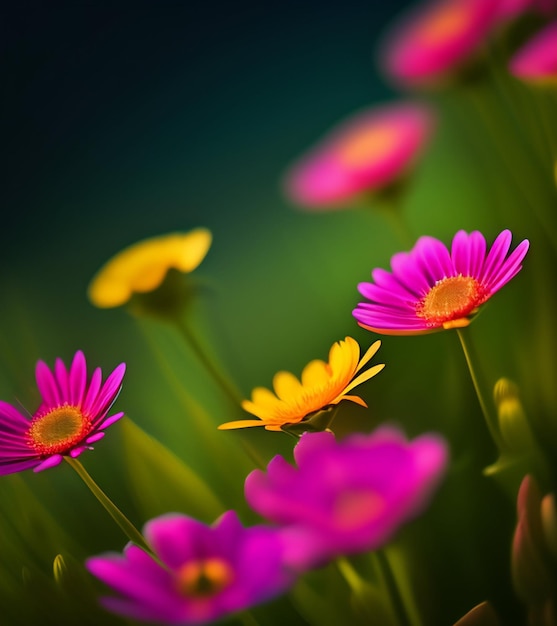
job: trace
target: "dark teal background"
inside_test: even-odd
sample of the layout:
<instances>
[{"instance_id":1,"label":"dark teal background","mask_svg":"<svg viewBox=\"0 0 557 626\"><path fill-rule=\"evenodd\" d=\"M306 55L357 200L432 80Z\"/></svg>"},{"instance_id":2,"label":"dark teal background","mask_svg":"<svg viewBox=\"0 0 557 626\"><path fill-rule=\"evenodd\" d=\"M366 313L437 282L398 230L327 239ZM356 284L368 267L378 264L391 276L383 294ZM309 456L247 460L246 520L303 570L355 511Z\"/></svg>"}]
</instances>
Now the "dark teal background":
<instances>
[{"instance_id":1,"label":"dark teal background","mask_svg":"<svg viewBox=\"0 0 557 626\"><path fill-rule=\"evenodd\" d=\"M170 3L166 2L49 4L24 2L4 10L4 182L0 193L4 216L1 261L5 326L14 315L29 342L27 349L14 351L26 360L73 353L77 347L100 352L103 343L115 347L111 335L119 313L94 311L84 296L87 284L98 268L114 253L142 238L203 225L214 232L214 246L200 271L210 276L221 290L233 285L231 312L222 316L237 334L237 323L267 315L263 328L279 332L272 310L283 311L304 325L313 323L302 303L327 273L340 274L343 256L348 260L355 250L328 252L334 243L323 240L346 230L347 237L364 235L354 217L328 215L316 230L319 218L299 212L284 196L279 183L287 165L334 124L358 109L398 95L382 80L374 59L376 42L401 3L345 2L330 7L317 2L245 3ZM319 304L320 316L337 318L340 310L329 303ZM355 301L354 281L347 277L346 292ZM347 332L353 323L347 310L342 317ZM244 290L260 296L247 303ZM234 311L234 302L249 309ZM367 259L361 280L369 274Z\"/></svg>"}]
</instances>

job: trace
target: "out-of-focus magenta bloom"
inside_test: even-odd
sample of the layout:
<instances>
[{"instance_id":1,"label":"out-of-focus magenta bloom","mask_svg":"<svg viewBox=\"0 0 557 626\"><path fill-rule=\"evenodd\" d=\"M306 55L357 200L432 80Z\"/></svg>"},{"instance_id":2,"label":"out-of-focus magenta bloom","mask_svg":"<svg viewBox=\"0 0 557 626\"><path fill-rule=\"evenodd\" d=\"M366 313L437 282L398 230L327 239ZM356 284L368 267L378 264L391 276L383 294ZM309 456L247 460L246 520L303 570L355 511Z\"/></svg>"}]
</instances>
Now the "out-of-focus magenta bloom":
<instances>
[{"instance_id":1,"label":"out-of-focus magenta bloom","mask_svg":"<svg viewBox=\"0 0 557 626\"><path fill-rule=\"evenodd\" d=\"M109 553L88 559L86 565L89 571L121 595L121 597L105 597L100 600L108 610L134 619L165 624L204 624L268 600L284 592L295 580L294 574L285 568L281 535L275 530L266 526L243 527L234 511L227 511L211 527L182 514L167 514L149 521L144 528L144 536L158 558L159 562L135 545L129 543L123 554Z\"/></svg>"},{"instance_id":2,"label":"out-of-focus magenta bloom","mask_svg":"<svg viewBox=\"0 0 557 626\"><path fill-rule=\"evenodd\" d=\"M453 239L450 253L442 242L430 236L421 237L410 252L396 253L391 260L392 272L377 268L372 271L373 283L363 282L358 285L359 292L371 302L359 303L353 313L360 326L377 333L391 335L413 335L467 326L481 305L518 273L529 246L528 240L523 240L507 258L513 236L509 230L504 230L498 236L487 254L485 237L477 230L469 234L464 231L457 232Z\"/></svg>"},{"instance_id":3,"label":"out-of-focus magenta bloom","mask_svg":"<svg viewBox=\"0 0 557 626\"><path fill-rule=\"evenodd\" d=\"M277 455L268 463L267 472L255 470L248 475L245 484L246 499L252 508L265 518L283 527L288 559L293 566L302 569L318 566L337 556L377 549L392 538L401 525L420 514L427 506L443 475L447 462L448 452L444 439L432 434L423 435L409 442L396 427L383 426L370 435L352 434L340 441L329 431L303 434L293 452L297 467L293 467L282 457Z\"/></svg>"},{"instance_id":4,"label":"out-of-focus magenta bloom","mask_svg":"<svg viewBox=\"0 0 557 626\"><path fill-rule=\"evenodd\" d=\"M334 129L291 168L286 177L286 194L297 204L311 210L321 210L345 207L359 194L375 192L396 182L412 168L432 130L433 114L425 105L406 102L368 109L351 116Z\"/></svg>"},{"instance_id":5,"label":"out-of-focus magenta bloom","mask_svg":"<svg viewBox=\"0 0 557 626\"><path fill-rule=\"evenodd\" d=\"M123 416L122 412L106 417L119 393L125 371L125 364L120 364L102 385L102 371L97 367L88 381L86 361L83 352L77 351L68 370L61 359L57 359L53 371L41 360L36 367L36 381L42 397L42 403L30 419L10 404L0 401L0 476L32 468L39 471L58 465L66 454L75 458L104 436L104 430Z\"/></svg>"},{"instance_id":6,"label":"out-of-focus magenta bloom","mask_svg":"<svg viewBox=\"0 0 557 626\"><path fill-rule=\"evenodd\" d=\"M514 54L509 63L509 70L513 75L522 80L535 83L557 82L557 20L545 27L535 35Z\"/></svg>"},{"instance_id":7,"label":"out-of-focus magenta bloom","mask_svg":"<svg viewBox=\"0 0 557 626\"><path fill-rule=\"evenodd\" d=\"M414 86L434 84L466 63L480 48L488 36L498 16L497 11L499 0L436 0L416 7L396 24L385 40L380 59L388 75L403 85Z\"/></svg>"},{"instance_id":8,"label":"out-of-focus magenta bloom","mask_svg":"<svg viewBox=\"0 0 557 626\"><path fill-rule=\"evenodd\" d=\"M556 0L499 0L498 13L498 17L505 21L518 18L524 14L528 13L549 15L557 9L557 4Z\"/></svg>"}]
</instances>

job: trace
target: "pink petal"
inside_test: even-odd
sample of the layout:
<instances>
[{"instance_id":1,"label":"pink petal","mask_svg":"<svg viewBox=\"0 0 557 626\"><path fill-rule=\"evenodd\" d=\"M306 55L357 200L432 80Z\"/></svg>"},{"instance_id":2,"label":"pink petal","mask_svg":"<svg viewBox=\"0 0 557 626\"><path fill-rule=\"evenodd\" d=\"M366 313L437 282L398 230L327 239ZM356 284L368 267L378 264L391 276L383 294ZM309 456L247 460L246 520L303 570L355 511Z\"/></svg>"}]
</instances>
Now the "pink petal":
<instances>
[{"instance_id":1,"label":"pink petal","mask_svg":"<svg viewBox=\"0 0 557 626\"><path fill-rule=\"evenodd\" d=\"M81 407L86 386L87 380L87 370L85 357L82 351L78 351L75 355L70 369L69 378L69 399L71 405Z\"/></svg>"},{"instance_id":2,"label":"pink petal","mask_svg":"<svg viewBox=\"0 0 557 626\"><path fill-rule=\"evenodd\" d=\"M43 361L39 361L36 366L36 371L35 371L37 386L45 404L52 406L57 406L61 404L61 399L57 383L49 367Z\"/></svg>"}]
</instances>

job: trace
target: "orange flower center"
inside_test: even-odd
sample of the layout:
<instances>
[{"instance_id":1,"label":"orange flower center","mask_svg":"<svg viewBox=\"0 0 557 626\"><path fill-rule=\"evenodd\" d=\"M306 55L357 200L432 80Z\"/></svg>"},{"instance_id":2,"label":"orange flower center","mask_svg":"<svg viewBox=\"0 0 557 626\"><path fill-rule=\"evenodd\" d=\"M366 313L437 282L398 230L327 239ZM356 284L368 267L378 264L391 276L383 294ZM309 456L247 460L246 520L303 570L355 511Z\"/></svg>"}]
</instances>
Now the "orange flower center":
<instances>
[{"instance_id":1,"label":"orange flower center","mask_svg":"<svg viewBox=\"0 0 557 626\"><path fill-rule=\"evenodd\" d=\"M179 569L178 576L178 583L179 591L184 595L188 597L201 598L205 598L216 594L231 584L234 577L234 573L229 563L219 558L214 558L202 559L188 562Z\"/></svg>"},{"instance_id":2,"label":"orange flower center","mask_svg":"<svg viewBox=\"0 0 557 626\"><path fill-rule=\"evenodd\" d=\"M335 502L333 516L336 525L346 531L353 530L373 521L381 514L385 507L384 499L376 493L365 490L346 490L339 495Z\"/></svg>"},{"instance_id":3,"label":"orange flower center","mask_svg":"<svg viewBox=\"0 0 557 626\"><path fill-rule=\"evenodd\" d=\"M51 410L45 414L34 417L27 433L27 440L30 446L40 455L64 454L81 441L91 431L91 421L83 415L80 409L74 406L65 405Z\"/></svg>"},{"instance_id":4,"label":"orange flower center","mask_svg":"<svg viewBox=\"0 0 557 626\"><path fill-rule=\"evenodd\" d=\"M459 318L465 317L483 301L483 290L481 284L473 277L459 275L442 279L436 283L418 305L416 315L435 325Z\"/></svg>"},{"instance_id":5,"label":"orange flower center","mask_svg":"<svg viewBox=\"0 0 557 626\"><path fill-rule=\"evenodd\" d=\"M453 2L440 7L425 19L419 28L418 37L423 44L432 45L443 43L450 40L464 31L469 23L470 14L466 7L466 3L462 2Z\"/></svg>"},{"instance_id":6,"label":"orange flower center","mask_svg":"<svg viewBox=\"0 0 557 626\"><path fill-rule=\"evenodd\" d=\"M358 132L347 139L340 149L339 153L339 157L342 164L348 167L359 167L380 159L391 152L396 145L398 140L398 132L392 127L385 126L381 127L377 127Z\"/></svg>"}]
</instances>

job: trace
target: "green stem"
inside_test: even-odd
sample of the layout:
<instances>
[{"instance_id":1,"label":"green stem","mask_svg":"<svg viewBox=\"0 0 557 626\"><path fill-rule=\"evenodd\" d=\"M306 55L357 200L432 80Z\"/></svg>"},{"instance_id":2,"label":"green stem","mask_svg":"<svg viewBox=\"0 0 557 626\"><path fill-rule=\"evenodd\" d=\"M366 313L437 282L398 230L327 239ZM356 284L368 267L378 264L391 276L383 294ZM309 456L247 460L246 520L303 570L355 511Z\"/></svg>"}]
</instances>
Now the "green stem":
<instances>
[{"instance_id":1,"label":"green stem","mask_svg":"<svg viewBox=\"0 0 557 626\"><path fill-rule=\"evenodd\" d=\"M347 558L343 557L338 557L335 562L338 570L354 594L359 595L364 588L366 583L364 582L359 574Z\"/></svg>"},{"instance_id":2,"label":"green stem","mask_svg":"<svg viewBox=\"0 0 557 626\"><path fill-rule=\"evenodd\" d=\"M242 399L238 391L222 373L218 367L209 357L194 334L184 322L179 317L173 321L182 336L188 344L206 370L223 391L231 400L236 405L240 405Z\"/></svg>"},{"instance_id":3,"label":"green stem","mask_svg":"<svg viewBox=\"0 0 557 626\"><path fill-rule=\"evenodd\" d=\"M86 470L79 460L67 456L63 456L66 461L76 472L93 494L114 520L129 539L143 549L149 554L154 556L153 552L141 534L130 521L110 499L98 485Z\"/></svg>"},{"instance_id":4,"label":"green stem","mask_svg":"<svg viewBox=\"0 0 557 626\"><path fill-rule=\"evenodd\" d=\"M463 329L456 329L467 364L477 397L487 426L492 438L500 450L501 449L502 443L498 429L496 420L492 418L482 393L479 383L472 361L471 348L466 339Z\"/></svg>"},{"instance_id":5,"label":"green stem","mask_svg":"<svg viewBox=\"0 0 557 626\"><path fill-rule=\"evenodd\" d=\"M386 221L404 249L412 249L416 239L412 233L403 213L399 206L388 206L386 207L381 207L379 211L380 213Z\"/></svg>"},{"instance_id":6,"label":"green stem","mask_svg":"<svg viewBox=\"0 0 557 626\"><path fill-rule=\"evenodd\" d=\"M392 606L399 626L412 626L412 622L408 614L400 591L391 567L386 555L383 550L375 550L374 555L390 597Z\"/></svg>"}]
</instances>

